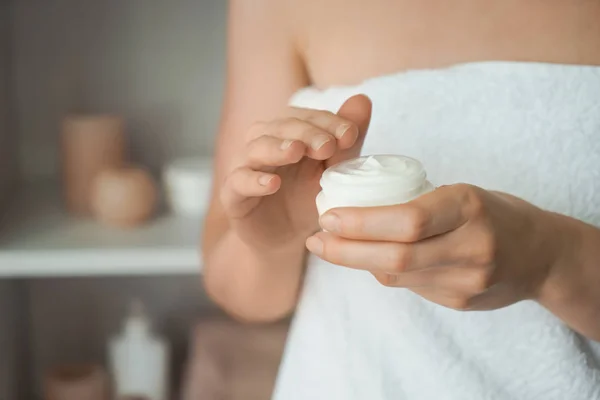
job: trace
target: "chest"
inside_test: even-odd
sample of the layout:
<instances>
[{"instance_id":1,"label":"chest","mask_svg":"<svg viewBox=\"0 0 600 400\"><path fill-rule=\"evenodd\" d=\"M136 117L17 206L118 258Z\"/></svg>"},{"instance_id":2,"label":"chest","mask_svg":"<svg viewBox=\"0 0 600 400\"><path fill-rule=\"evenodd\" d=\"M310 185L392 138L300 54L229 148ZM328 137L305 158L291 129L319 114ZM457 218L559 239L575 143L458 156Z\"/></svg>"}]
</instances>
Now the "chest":
<instances>
[{"instance_id":1,"label":"chest","mask_svg":"<svg viewBox=\"0 0 600 400\"><path fill-rule=\"evenodd\" d=\"M319 87L357 83L367 78L403 70L441 67L458 63L492 60L536 61L583 64L600 64L600 1L535 0L531 1L503 0L459 0L450 2L442 0L378 0L366 2L362 0L331 0L325 2L303 1L297 16L302 22L299 32L299 44L314 84Z\"/></svg>"}]
</instances>

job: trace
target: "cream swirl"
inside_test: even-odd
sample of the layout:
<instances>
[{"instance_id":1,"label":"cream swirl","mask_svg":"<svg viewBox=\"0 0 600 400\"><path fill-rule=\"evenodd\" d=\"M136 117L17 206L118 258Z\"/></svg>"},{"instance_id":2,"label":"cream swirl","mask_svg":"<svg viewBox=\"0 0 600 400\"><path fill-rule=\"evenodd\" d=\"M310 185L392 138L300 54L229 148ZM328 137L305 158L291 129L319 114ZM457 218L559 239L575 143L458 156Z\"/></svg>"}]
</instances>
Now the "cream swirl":
<instances>
[{"instance_id":1,"label":"cream swirl","mask_svg":"<svg viewBox=\"0 0 600 400\"><path fill-rule=\"evenodd\" d=\"M400 185L406 190L410 190L415 188L421 186L426 178L426 174L422 164L419 161L409 157L397 155L370 155L349 160L342 162L327 169L322 176L321 185L326 187L329 183L347 185L361 185L380 184L385 182L389 182L395 185Z\"/></svg>"}]
</instances>

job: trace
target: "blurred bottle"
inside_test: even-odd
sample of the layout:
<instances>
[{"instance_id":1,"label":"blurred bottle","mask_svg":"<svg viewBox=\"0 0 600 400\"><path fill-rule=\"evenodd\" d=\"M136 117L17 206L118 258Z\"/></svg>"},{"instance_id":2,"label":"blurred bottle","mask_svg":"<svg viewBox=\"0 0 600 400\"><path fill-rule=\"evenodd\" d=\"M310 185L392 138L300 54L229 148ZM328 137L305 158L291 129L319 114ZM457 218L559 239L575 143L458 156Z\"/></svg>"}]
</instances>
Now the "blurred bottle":
<instances>
[{"instance_id":1,"label":"blurred bottle","mask_svg":"<svg viewBox=\"0 0 600 400\"><path fill-rule=\"evenodd\" d=\"M134 301L131 305L129 315L124 324L123 332L112 339L109 344L109 356L116 398L145 398L149 400L168 400L168 383L169 347L166 341L151 332L150 322L147 317L142 302Z\"/></svg>"}]
</instances>

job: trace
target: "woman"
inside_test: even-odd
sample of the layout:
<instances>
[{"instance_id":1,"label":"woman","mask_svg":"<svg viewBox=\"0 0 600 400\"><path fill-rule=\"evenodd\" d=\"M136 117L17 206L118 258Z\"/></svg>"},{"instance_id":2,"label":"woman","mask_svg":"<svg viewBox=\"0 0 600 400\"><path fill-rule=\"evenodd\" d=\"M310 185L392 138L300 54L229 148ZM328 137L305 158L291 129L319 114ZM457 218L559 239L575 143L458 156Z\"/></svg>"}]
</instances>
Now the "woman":
<instances>
[{"instance_id":1,"label":"woman","mask_svg":"<svg viewBox=\"0 0 600 400\"><path fill-rule=\"evenodd\" d=\"M230 1L227 92L217 150L215 189L204 235L205 285L212 298L232 315L247 321L272 321L296 311L275 394L276 399L600 399L600 233L600 19L600 1L514 1L304 0ZM314 202L322 170L335 163L361 154L398 153L421 159L438 189L408 204L391 207L333 209L318 220Z\"/></svg>"}]
</instances>

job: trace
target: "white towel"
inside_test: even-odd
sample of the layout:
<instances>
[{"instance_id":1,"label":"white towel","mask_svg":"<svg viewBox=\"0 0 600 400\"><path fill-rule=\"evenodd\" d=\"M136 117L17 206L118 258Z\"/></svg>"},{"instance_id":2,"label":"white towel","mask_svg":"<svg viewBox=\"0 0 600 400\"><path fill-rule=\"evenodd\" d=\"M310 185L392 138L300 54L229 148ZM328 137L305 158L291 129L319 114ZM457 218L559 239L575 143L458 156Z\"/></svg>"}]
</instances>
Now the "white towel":
<instances>
[{"instance_id":1,"label":"white towel","mask_svg":"<svg viewBox=\"0 0 600 400\"><path fill-rule=\"evenodd\" d=\"M491 312L456 312L431 303L406 290L381 287L370 275L311 259L302 296L290 335L275 394L277 400L561 400L600 400L600 345L575 334L549 312L531 300ZM371 79L358 86L333 88L326 90L305 89L293 96L292 105L336 111L346 98L357 93L366 93L374 102L371 127L362 153L399 153L422 160L434 185L464 182L517 195L544 208L572 216L600 227L600 68L530 63L485 62L461 65L446 69L407 72Z\"/></svg>"}]
</instances>

